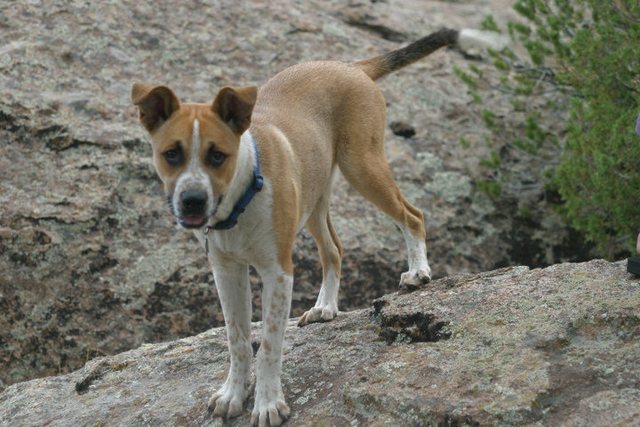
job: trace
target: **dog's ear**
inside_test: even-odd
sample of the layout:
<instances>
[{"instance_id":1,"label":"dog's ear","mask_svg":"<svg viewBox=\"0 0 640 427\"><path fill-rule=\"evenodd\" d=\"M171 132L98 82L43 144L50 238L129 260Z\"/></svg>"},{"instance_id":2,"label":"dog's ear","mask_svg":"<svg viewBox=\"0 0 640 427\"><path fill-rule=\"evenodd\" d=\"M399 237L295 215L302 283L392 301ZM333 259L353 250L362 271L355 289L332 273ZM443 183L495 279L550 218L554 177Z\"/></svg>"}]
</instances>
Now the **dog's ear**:
<instances>
[{"instance_id":1,"label":"dog's ear","mask_svg":"<svg viewBox=\"0 0 640 427\"><path fill-rule=\"evenodd\" d=\"M132 91L131 95L133 104L139 107L140 119L145 128L151 133L162 125L180 106L178 99L171 89L165 86L159 85L149 85L138 83L134 83L132 87Z\"/></svg>"},{"instance_id":2,"label":"dog's ear","mask_svg":"<svg viewBox=\"0 0 640 427\"><path fill-rule=\"evenodd\" d=\"M250 125L251 114L257 98L257 87L253 86L237 88L227 86L222 88L218 93L212 105L212 110L240 136Z\"/></svg>"}]
</instances>

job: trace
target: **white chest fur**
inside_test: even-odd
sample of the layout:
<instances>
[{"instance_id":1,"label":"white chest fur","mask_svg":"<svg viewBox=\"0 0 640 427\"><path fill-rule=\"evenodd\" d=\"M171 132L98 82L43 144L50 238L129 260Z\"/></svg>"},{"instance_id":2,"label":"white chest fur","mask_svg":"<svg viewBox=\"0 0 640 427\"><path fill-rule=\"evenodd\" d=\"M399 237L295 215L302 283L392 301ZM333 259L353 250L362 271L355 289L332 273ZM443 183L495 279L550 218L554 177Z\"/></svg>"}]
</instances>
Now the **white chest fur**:
<instances>
[{"instance_id":1,"label":"white chest fur","mask_svg":"<svg viewBox=\"0 0 640 427\"><path fill-rule=\"evenodd\" d=\"M205 247L205 238L208 238L209 256L210 261L215 264L214 253L218 251L227 256L247 264L255 265L274 262L276 258L276 245L272 219L272 194L270 181L265 177L262 191L256 194L243 213L239 216L237 225L227 230L210 230L205 236L203 231L199 230L193 232L204 248Z\"/></svg>"}]
</instances>

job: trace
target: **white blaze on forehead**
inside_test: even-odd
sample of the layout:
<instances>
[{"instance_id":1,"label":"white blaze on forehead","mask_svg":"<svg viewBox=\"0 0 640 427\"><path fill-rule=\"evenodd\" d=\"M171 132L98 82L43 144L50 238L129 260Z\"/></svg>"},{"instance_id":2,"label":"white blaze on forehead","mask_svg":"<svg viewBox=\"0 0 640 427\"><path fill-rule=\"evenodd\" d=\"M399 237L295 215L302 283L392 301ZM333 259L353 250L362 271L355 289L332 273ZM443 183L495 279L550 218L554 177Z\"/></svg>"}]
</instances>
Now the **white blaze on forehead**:
<instances>
[{"instance_id":1,"label":"white blaze on forehead","mask_svg":"<svg viewBox=\"0 0 640 427\"><path fill-rule=\"evenodd\" d=\"M196 118L193 123L192 136L191 159L190 164L190 168L197 164L198 157L200 149L200 126L199 122Z\"/></svg>"},{"instance_id":2,"label":"white blaze on forehead","mask_svg":"<svg viewBox=\"0 0 640 427\"><path fill-rule=\"evenodd\" d=\"M192 131L192 143L189 152L190 158L189 165L183 176L200 181L204 178L206 178L206 173L202 169L199 163L201 141L200 134L200 124L198 120L194 119Z\"/></svg>"}]
</instances>

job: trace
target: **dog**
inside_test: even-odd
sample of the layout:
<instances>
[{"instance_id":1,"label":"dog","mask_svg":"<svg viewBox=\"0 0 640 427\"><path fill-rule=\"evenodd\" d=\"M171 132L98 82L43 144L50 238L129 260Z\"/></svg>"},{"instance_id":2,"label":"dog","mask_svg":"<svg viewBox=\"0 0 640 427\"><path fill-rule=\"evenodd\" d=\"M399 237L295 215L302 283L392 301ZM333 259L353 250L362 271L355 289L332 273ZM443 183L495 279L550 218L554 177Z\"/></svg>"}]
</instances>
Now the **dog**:
<instances>
[{"instance_id":1,"label":"dog","mask_svg":"<svg viewBox=\"0 0 640 427\"><path fill-rule=\"evenodd\" d=\"M426 232L422 211L407 201L395 183L384 152L385 102L375 80L414 62L442 47L468 44L495 45L488 33L442 29L398 50L355 63L328 61L306 62L287 68L269 80L261 87L222 87L211 104L181 103L171 89L164 85L132 84L132 102L138 108L140 121L150 135L155 169L163 183L170 209L181 227L192 230L205 249L212 269L225 320L231 363L226 381L208 402L214 416L233 417L240 415L251 388L250 367L253 355L250 337L251 301L248 266L253 265L262 278L262 340L256 359L255 402L251 419L252 424L278 426L288 418L290 411L286 403L281 383L283 338L290 311L293 280L292 250L297 232L305 225L316 241L322 266L323 280L316 304L299 318L299 326L331 320L338 314L337 298L340 280L343 249L330 219L329 208L332 183L338 169L355 189L391 218L403 233L408 253L408 271L400 276L400 289L411 290L430 282L431 270L427 257Z\"/></svg>"}]
</instances>

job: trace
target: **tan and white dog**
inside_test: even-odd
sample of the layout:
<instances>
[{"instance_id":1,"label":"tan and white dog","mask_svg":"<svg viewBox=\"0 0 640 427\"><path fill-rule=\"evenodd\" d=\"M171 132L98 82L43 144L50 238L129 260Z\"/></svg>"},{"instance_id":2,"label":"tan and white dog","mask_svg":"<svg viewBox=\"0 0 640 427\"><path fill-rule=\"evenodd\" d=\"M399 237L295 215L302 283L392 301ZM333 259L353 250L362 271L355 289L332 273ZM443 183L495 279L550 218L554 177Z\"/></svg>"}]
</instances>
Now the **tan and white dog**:
<instances>
[{"instance_id":1,"label":"tan and white dog","mask_svg":"<svg viewBox=\"0 0 640 427\"><path fill-rule=\"evenodd\" d=\"M483 33L445 29L434 33L406 47L381 56L350 64L330 61L304 63L285 69L261 87L223 87L210 104L181 103L167 86L133 84L132 101L139 108L140 120L151 136L154 166L163 182L172 212L181 226L193 230L207 251L225 318L231 362L226 382L208 403L215 416L233 417L240 414L250 391L250 366L253 354L250 338L251 305L248 266L253 264L263 280L262 301L263 332L256 364L255 402L252 414L252 424L277 426L290 415L281 384L281 358L285 328L289 317L293 280L292 249L297 232L305 225L317 242L323 271L323 280L316 304L300 318L299 325L334 319L338 311L337 296L340 283L342 247L330 220L329 203L333 178L339 168L350 184L394 221L403 232L408 252L408 270L400 278L401 288L412 289L430 280L431 271L427 258L423 213L407 201L395 183L384 153L385 101L374 80L415 61L444 46L463 43L483 42Z\"/></svg>"}]
</instances>

